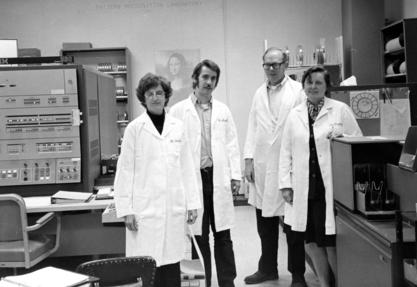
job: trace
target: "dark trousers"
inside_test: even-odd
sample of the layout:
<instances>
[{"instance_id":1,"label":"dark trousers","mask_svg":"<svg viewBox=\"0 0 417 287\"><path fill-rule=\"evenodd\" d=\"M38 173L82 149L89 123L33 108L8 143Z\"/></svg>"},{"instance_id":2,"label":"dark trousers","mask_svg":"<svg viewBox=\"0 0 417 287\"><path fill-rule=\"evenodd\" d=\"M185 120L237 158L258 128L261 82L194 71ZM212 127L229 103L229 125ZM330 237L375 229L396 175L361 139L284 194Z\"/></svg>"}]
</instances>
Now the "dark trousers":
<instances>
[{"instance_id":1,"label":"dark trousers","mask_svg":"<svg viewBox=\"0 0 417 287\"><path fill-rule=\"evenodd\" d=\"M211 264L211 255L209 239L210 226L212 230L214 239L214 255L216 266L218 282L220 287L235 287L233 282L236 276L236 270L233 246L229 229L217 232L215 227L213 203L213 171L212 167L207 169L201 170L203 189L203 194L204 212L202 222L202 236L196 236L196 239L202 254L205 267L207 286L211 286L211 277L212 273Z\"/></svg>"},{"instance_id":2,"label":"dark trousers","mask_svg":"<svg viewBox=\"0 0 417 287\"><path fill-rule=\"evenodd\" d=\"M305 247L304 238L298 235L293 231L291 230L291 226L284 224L284 231L286 234L288 250L288 271L293 274L293 279L300 280L304 278L305 268Z\"/></svg>"},{"instance_id":3,"label":"dark trousers","mask_svg":"<svg viewBox=\"0 0 417 287\"><path fill-rule=\"evenodd\" d=\"M155 275L155 287L181 287L180 265L180 262L172 264L164 265L157 267Z\"/></svg>"},{"instance_id":4,"label":"dark trousers","mask_svg":"<svg viewBox=\"0 0 417 287\"><path fill-rule=\"evenodd\" d=\"M271 217L262 217L262 210L256 208L257 229L261 242L261 255L258 264L258 271L259 271L265 274L278 274L277 260L278 250L279 216Z\"/></svg>"}]
</instances>

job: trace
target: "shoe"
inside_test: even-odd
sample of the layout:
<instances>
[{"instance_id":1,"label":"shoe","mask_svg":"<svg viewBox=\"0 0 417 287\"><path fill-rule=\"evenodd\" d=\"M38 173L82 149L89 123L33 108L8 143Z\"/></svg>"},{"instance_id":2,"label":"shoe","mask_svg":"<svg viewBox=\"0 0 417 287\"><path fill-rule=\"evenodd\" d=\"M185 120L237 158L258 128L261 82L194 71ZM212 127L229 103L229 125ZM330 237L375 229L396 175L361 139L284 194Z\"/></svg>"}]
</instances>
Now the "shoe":
<instances>
[{"instance_id":1,"label":"shoe","mask_svg":"<svg viewBox=\"0 0 417 287\"><path fill-rule=\"evenodd\" d=\"M273 280L277 280L279 278L278 274L266 274L259 271L258 271L253 274L244 278L244 282L247 284L257 284L261 283L265 281Z\"/></svg>"},{"instance_id":2,"label":"shoe","mask_svg":"<svg viewBox=\"0 0 417 287\"><path fill-rule=\"evenodd\" d=\"M304 274L301 275L297 274L292 274L292 282L290 286L291 287L308 287L308 285L306 283L304 276Z\"/></svg>"},{"instance_id":3,"label":"shoe","mask_svg":"<svg viewBox=\"0 0 417 287\"><path fill-rule=\"evenodd\" d=\"M308 287L308 286L305 281L292 281L291 285L289 286L292 287Z\"/></svg>"}]
</instances>

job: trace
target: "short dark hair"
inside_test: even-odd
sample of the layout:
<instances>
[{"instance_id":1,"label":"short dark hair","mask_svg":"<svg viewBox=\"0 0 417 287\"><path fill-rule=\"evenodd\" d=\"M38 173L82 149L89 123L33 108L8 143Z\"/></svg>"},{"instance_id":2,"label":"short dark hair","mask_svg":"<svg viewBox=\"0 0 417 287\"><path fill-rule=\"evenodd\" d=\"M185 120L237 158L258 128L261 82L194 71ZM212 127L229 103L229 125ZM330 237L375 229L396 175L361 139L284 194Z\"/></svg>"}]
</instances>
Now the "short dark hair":
<instances>
[{"instance_id":1,"label":"short dark hair","mask_svg":"<svg viewBox=\"0 0 417 287\"><path fill-rule=\"evenodd\" d=\"M165 94L165 106L167 105L170 97L171 97L172 93L172 89L169 81L163 77L150 73L148 73L142 77L139 82L138 86L136 90L136 95L139 100L144 107L146 108L145 96L145 92L152 88L154 88L160 85L161 85L162 88Z\"/></svg>"},{"instance_id":2,"label":"short dark hair","mask_svg":"<svg viewBox=\"0 0 417 287\"><path fill-rule=\"evenodd\" d=\"M307 80L311 80L311 77L313 73L323 73L324 78L326 85L326 90L325 94L328 98L329 96L329 90L331 87L330 75L329 73L323 66L319 65L317 66L315 66L311 67L304 72L301 80L303 88L304 88L306 79Z\"/></svg>"},{"instance_id":3,"label":"short dark hair","mask_svg":"<svg viewBox=\"0 0 417 287\"><path fill-rule=\"evenodd\" d=\"M288 56L282 49L275 47L270 47L268 48L267 48L263 54L262 59L264 61L265 61L265 57L269 52L274 51L278 51L282 53L283 55L283 62L287 62L289 59L288 60Z\"/></svg>"},{"instance_id":4,"label":"short dark hair","mask_svg":"<svg viewBox=\"0 0 417 287\"><path fill-rule=\"evenodd\" d=\"M215 72L217 74L217 78L215 86L216 87L218 83L220 76L220 69L218 65L214 62L210 60L206 59L196 65L192 73L192 75L191 77L193 81L193 85L192 86L194 90L198 84L198 78L201 73L201 71L204 66Z\"/></svg>"}]
</instances>

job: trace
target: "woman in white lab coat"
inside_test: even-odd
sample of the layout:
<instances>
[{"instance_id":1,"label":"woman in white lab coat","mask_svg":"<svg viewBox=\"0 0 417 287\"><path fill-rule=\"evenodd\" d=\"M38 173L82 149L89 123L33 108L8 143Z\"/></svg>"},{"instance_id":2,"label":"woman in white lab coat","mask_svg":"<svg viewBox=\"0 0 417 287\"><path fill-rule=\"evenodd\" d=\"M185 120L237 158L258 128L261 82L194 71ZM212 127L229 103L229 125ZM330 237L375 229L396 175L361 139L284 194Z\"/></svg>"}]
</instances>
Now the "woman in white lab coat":
<instances>
[{"instance_id":1,"label":"woman in white lab coat","mask_svg":"<svg viewBox=\"0 0 417 287\"><path fill-rule=\"evenodd\" d=\"M342 136L361 136L362 134L351 109L344 103L325 97L330 86L330 77L327 71L320 65L307 70L302 79L303 88L307 96L307 100L292 110L289 115L284 130L280 154L279 177L279 183L280 189L286 202L284 222L290 226L294 234L303 238L306 244L306 250L311 257L320 282L322 286L330 286L330 268L336 274L335 226L330 143L332 138Z\"/></svg>"},{"instance_id":2,"label":"woman in white lab coat","mask_svg":"<svg viewBox=\"0 0 417 287\"><path fill-rule=\"evenodd\" d=\"M155 286L180 286L180 270L179 261L183 258L185 249L185 222L194 223L197 215L196 209L201 207L193 160L182 122L166 114L164 109L172 93L170 83L164 78L151 74L147 74L140 81L137 90L137 97L146 109L144 113L126 126L114 184L116 212L118 217L124 217L126 228L126 256L135 256L146 255L151 256L156 260L157 268Z\"/></svg>"}]
</instances>

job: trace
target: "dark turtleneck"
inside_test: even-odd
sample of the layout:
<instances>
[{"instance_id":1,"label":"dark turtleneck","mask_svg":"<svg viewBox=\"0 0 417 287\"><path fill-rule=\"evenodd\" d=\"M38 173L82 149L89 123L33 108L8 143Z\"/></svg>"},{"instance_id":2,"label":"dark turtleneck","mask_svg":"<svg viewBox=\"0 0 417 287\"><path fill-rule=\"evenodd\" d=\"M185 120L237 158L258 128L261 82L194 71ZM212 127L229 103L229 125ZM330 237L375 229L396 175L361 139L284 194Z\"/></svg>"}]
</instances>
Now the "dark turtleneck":
<instances>
[{"instance_id":1,"label":"dark turtleneck","mask_svg":"<svg viewBox=\"0 0 417 287\"><path fill-rule=\"evenodd\" d=\"M158 131L161 135L162 134L165 117L165 111L163 111L163 113L159 115L153 114L148 111L150 110L147 110L147 113L150 118L152 121L155 127Z\"/></svg>"}]
</instances>

